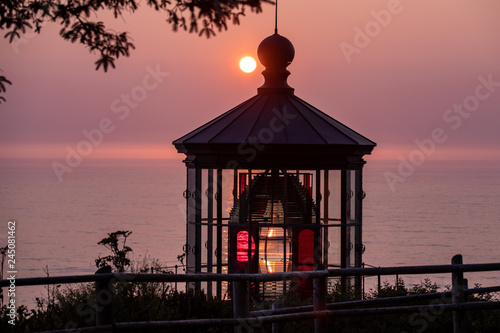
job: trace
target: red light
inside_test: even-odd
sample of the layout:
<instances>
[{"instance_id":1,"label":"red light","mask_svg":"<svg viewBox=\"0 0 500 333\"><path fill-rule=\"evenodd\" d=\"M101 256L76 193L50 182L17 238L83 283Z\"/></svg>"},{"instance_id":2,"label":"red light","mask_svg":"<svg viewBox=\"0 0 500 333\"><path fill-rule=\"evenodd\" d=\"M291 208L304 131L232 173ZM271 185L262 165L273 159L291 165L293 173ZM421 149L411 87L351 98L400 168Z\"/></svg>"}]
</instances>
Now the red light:
<instances>
[{"instance_id":1,"label":"red light","mask_svg":"<svg viewBox=\"0 0 500 333\"><path fill-rule=\"evenodd\" d=\"M236 259L240 262L248 262L248 243L249 235L247 231L239 231L236 237L237 241L236 251L237 249ZM251 254L253 258L253 256L255 252L255 243L253 237L251 239Z\"/></svg>"},{"instance_id":2,"label":"red light","mask_svg":"<svg viewBox=\"0 0 500 333\"><path fill-rule=\"evenodd\" d=\"M246 174L240 174L239 177L239 191L240 195L245 191L246 185Z\"/></svg>"},{"instance_id":3,"label":"red light","mask_svg":"<svg viewBox=\"0 0 500 333\"><path fill-rule=\"evenodd\" d=\"M300 232L298 238L299 245L298 250L298 260L299 270L304 271L308 271L313 269L314 259L314 232L309 229L305 229Z\"/></svg>"}]
</instances>

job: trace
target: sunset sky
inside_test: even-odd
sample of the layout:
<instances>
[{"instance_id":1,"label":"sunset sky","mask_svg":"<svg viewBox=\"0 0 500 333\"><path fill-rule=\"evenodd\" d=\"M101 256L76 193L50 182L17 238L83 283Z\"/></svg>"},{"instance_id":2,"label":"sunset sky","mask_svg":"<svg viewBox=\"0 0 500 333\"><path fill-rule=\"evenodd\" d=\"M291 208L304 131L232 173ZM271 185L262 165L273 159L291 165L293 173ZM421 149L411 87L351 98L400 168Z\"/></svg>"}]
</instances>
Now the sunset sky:
<instances>
[{"instance_id":1,"label":"sunset sky","mask_svg":"<svg viewBox=\"0 0 500 333\"><path fill-rule=\"evenodd\" d=\"M289 84L295 88L295 94L378 144L371 158L389 159L406 158L422 144L434 141L433 159L500 159L500 0L377 0L363 1L341 0L318 0L314 1L280 0L278 31L295 45L295 58L290 67ZM0 70L14 85L7 86L6 103L0 104L0 157L38 157L64 161L68 148L75 149L82 140L88 140L85 134L101 131L102 136L97 135L88 158L114 157L121 158L183 158L175 152L171 142L254 95L263 81L261 63L250 75L239 70L239 61L245 56L256 57L256 50L262 40L274 32L274 6L266 5L262 14L248 13L239 26L230 25L228 30L209 39L185 32L174 32L163 16L144 6L137 12L122 19L102 18L110 28L131 33L136 47L129 58L121 58L116 62L117 68L106 73L94 70L95 55L90 54L83 46L64 41L58 36L59 26L52 24L45 25L40 35L27 35L21 42L10 44L4 38L0 42ZM432 134L438 130L439 140Z\"/></svg>"}]
</instances>

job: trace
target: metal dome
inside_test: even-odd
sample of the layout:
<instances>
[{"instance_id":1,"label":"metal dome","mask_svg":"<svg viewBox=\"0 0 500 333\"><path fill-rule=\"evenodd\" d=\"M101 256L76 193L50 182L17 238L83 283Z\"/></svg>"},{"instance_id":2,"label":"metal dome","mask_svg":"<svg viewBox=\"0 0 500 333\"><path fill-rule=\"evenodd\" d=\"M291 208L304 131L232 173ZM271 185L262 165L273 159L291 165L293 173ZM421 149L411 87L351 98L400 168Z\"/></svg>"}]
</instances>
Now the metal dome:
<instances>
[{"instance_id":1,"label":"metal dome","mask_svg":"<svg viewBox=\"0 0 500 333\"><path fill-rule=\"evenodd\" d=\"M297 168L315 169L319 168L336 169L360 169L364 163L363 155L370 154L376 144L293 94L295 90L289 86L286 80L289 74L285 67L293 60L295 50L290 41L284 37L275 34L263 40L259 47L259 58L266 68L263 72L265 83L258 90L258 94L209 122L173 142L179 153L185 153L187 157L185 162L191 166L217 168L282 168L286 169Z\"/></svg>"}]
</instances>

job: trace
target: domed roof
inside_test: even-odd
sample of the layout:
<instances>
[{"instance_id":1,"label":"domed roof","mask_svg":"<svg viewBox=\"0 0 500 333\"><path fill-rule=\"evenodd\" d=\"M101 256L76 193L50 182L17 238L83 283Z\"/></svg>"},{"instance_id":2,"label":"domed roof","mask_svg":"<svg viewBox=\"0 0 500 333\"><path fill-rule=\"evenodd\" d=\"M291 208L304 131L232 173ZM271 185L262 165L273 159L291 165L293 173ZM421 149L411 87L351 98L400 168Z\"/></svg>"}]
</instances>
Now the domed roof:
<instances>
[{"instance_id":1,"label":"domed roof","mask_svg":"<svg viewBox=\"0 0 500 333\"><path fill-rule=\"evenodd\" d=\"M232 109L173 142L179 153L186 153L186 164L197 167L218 168L242 168L265 169L273 168L294 169L359 169L364 164L363 155L370 154L376 144L293 94L295 90L287 85L287 78L290 73L286 68L294 58L295 50L291 42L286 38L277 34L273 34L262 41L258 48L258 58L266 68L263 72L266 81L258 90L258 94Z\"/></svg>"}]
</instances>

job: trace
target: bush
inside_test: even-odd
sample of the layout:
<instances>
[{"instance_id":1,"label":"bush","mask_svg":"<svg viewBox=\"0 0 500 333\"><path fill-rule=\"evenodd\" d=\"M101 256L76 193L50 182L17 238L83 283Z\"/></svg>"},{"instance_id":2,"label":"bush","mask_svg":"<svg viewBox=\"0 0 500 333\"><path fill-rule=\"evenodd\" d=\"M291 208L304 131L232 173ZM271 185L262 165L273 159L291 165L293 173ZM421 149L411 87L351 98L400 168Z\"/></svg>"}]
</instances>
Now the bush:
<instances>
[{"instance_id":1,"label":"bush","mask_svg":"<svg viewBox=\"0 0 500 333\"><path fill-rule=\"evenodd\" d=\"M169 283L138 283L116 282L113 288L113 319L117 322L162 321L209 318L232 318L232 301L209 298L202 292L191 291L185 292L174 290ZM95 288L93 283L48 287L48 297L36 299L37 303L36 310L21 306L16 309L16 326L9 324L9 310L6 305L0 308L0 332L26 332L81 328L95 325ZM439 296L437 300L406 301L396 305L424 305L421 309L405 314L377 315L358 317L336 317L328 319L328 330L340 333L348 332L353 333L449 332L453 330L452 319L452 312L444 312L439 303L451 301ZM402 279L397 279L394 284L384 281L381 286L362 295L347 283L331 282L328 289L327 302L340 302L361 299L378 299L387 297L402 296L440 292L438 286L427 279L408 288ZM125 245L131 231L118 231L110 234L98 243L107 247L113 254L96 260L97 267L106 267L119 272L145 273L160 272L168 274L159 262L146 256L134 264L127 256L133 251ZM495 333L500 331L500 310L476 310L468 312L469 331L474 332ZM313 320L289 321L281 323L283 333L310 332L314 330ZM312 304L312 299L290 292L281 301L284 307L289 307ZM232 327L215 328L211 327L169 329L168 332L180 333L201 332L234 332ZM271 324L262 325L256 322L248 321L248 332L270 332ZM468 301L490 301L499 299L492 294L480 294L469 297ZM271 307L272 302L255 303L251 307L252 311ZM393 306L395 304L381 304L380 307ZM245 328L240 327L243 333Z\"/></svg>"},{"instance_id":2,"label":"bush","mask_svg":"<svg viewBox=\"0 0 500 333\"><path fill-rule=\"evenodd\" d=\"M113 314L115 322L125 322L206 318L232 317L232 305L230 301L218 300L208 297L202 292L184 292L173 290L169 283L132 283L120 282L114 284L113 297ZM83 283L81 284L68 285L64 287L49 285L47 298L36 298L37 304L36 309L29 309L24 306L18 307L16 313L17 318L15 327L7 322L11 320L7 306L0 307L0 332L28 332L66 329L70 330L95 325L95 283ZM105 246L111 250L112 254L96 260L96 266L102 268L107 266L116 272L145 273L171 273L164 270L159 261L145 256L135 264L127 257L133 250L126 246L126 240L132 232L126 231L118 231L110 234L98 243ZM207 332L207 328L187 329L183 328L178 330L169 330L169 332ZM211 332L218 332L233 331L231 329L209 330Z\"/></svg>"}]
</instances>

